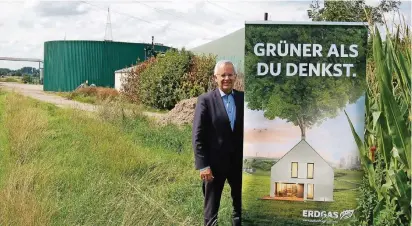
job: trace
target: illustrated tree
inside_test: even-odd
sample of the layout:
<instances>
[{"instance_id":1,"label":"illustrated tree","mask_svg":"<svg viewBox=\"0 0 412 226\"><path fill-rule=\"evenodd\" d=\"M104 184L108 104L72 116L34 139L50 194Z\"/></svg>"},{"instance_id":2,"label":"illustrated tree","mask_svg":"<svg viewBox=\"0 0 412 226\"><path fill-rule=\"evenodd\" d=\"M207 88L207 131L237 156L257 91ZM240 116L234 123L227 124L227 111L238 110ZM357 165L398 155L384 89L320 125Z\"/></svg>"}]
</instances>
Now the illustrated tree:
<instances>
[{"instance_id":1,"label":"illustrated tree","mask_svg":"<svg viewBox=\"0 0 412 226\"><path fill-rule=\"evenodd\" d=\"M368 31L361 27L325 26L320 25L312 26L296 26L292 28L288 25L246 25L245 41L246 45L245 50L245 85L247 107L252 110L264 110L264 116L268 119L280 118L292 123L300 128L302 139L305 139L306 131L313 126L322 122L326 119L336 117L340 110L348 104L357 101L363 94L365 83L365 62L362 60L366 53L364 48ZM345 73L340 77L319 76L303 77L298 75L285 77L286 63L353 63L355 67L352 72L356 73L356 77L346 77ZM254 45L260 42L277 44L283 39L289 44L321 44L323 48L321 57L300 57L288 55L284 57L274 56L255 56L254 51ZM358 57L350 58L326 57L331 44L344 45L348 48L352 44L358 44ZM258 76L256 66L258 62L271 63L269 62L282 63L282 73L277 76L268 75L264 76Z\"/></svg>"}]
</instances>

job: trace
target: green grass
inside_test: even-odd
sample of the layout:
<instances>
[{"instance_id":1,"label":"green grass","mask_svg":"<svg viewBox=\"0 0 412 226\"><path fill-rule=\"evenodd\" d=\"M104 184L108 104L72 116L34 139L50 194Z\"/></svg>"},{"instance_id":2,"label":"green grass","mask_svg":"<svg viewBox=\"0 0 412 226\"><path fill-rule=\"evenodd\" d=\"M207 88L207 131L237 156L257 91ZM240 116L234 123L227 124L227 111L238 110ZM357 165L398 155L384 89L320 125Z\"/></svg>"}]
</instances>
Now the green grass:
<instances>
[{"instance_id":1,"label":"green grass","mask_svg":"<svg viewBox=\"0 0 412 226\"><path fill-rule=\"evenodd\" d=\"M6 129L4 126L0 126L0 188L4 182L4 175L8 173L5 171L9 168L7 167L3 167L5 166L10 162L8 156L9 156L7 152L8 148L8 142L6 134ZM0 90L0 125L4 125L4 102L5 96L1 89Z\"/></svg>"},{"instance_id":2,"label":"green grass","mask_svg":"<svg viewBox=\"0 0 412 226\"><path fill-rule=\"evenodd\" d=\"M6 76L3 78L0 77L0 82L11 82L20 83L22 82L21 77L16 77L12 76L12 77L10 76Z\"/></svg>"},{"instance_id":3,"label":"green grass","mask_svg":"<svg viewBox=\"0 0 412 226\"><path fill-rule=\"evenodd\" d=\"M60 96L65 98L84 103L93 104L101 104L102 101L100 100L95 96L81 95L83 94L72 95L72 92L46 92L48 93ZM142 105L136 106L136 104L126 103L126 101L123 101L123 105L127 108L134 108L139 107L141 110L149 112L160 113L166 113L169 111L165 110L162 110L147 106Z\"/></svg>"},{"instance_id":4,"label":"green grass","mask_svg":"<svg viewBox=\"0 0 412 226\"><path fill-rule=\"evenodd\" d=\"M143 117L132 119L105 121L96 114L58 108L52 105L29 99L13 93L0 93L0 113L2 126L0 128L0 164L0 225L191 225L202 225L203 200L198 172L194 169L193 156L190 146L190 128L180 129L174 126L159 127L153 122ZM232 210L230 198L230 191L226 185L223 196L219 215L221 225L230 225L230 214Z\"/></svg>"},{"instance_id":5,"label":"green grass","mask_svg":"<svg viewBox=\"0 0 412 226\"><path fill-rule=\"evenodd\" d=\"M46 92L48 93L60 96L65 98L68 99L84 103L92 104L96 104L97 102L98 101L96 96L81 95L81 94L74 95L73 96L71 92Z\"/></svg>"},{"instance_id":6,"label":"green grass","mask_svg":"<svg viewBox=\"0 0 412 226\"><path fill-rule=\"evenodd\" d=\"M334 201L326 203L320 202L305 202L270 200L260 200L263 196L268 196L270 191L270 172L267 171L258 170L253 174L243 173L243 207L245 210L245 222L249 224L276 225L318 225L321 223L310 224L302 221L302 210L319 210L336 211L338 212L349 209L355 209L357 204L356 200L357 194L356 188L360 185L355 185L346 181L357 183L360 182L362 173L358 171L342 170L335 170L335 174L339 177L335 176L334 189Z\"/></svg>"}]
</instances>

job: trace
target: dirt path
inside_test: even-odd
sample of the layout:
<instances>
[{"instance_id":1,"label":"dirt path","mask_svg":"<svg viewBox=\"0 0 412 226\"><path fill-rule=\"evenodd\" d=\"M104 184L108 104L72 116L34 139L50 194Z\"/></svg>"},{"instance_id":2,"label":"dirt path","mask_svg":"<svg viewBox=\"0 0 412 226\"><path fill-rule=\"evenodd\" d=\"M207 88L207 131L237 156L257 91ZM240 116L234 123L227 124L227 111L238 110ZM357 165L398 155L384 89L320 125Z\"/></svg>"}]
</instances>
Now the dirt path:
<instances>
[{"instance_id":1,"label":"dirt path","mask_svg":"<svg viewBox=\"0 0 412 226\"><path fill-rule=\"evenodd\" d=\"M71 108L83 110L88 111L97 111L97 106L90 104L82 103L75 101L66 99L62 97L44 92L43 90L43 86L41 85L24 84L16 83L0 82L0 88L4 88L5 90L14 91L23 95L42 101L53 104L59 107L66 108Z\"/></svg>"},{"instance_id":2,"label":"dirt path","mask_svg":"<svg viewBox=\"0 0 412 226\"><path fill-rule=\"evenodd\" d=\"M45 102L53 104L59 107L66 108L80 109L81 110L95 112L98 110L99 105L88 104L66 99L66 98L56 95L44 92L43 90L43 86L41 85L26 84L16 83L4 82L0 82L0 89L6 89L4 90L14 91L26 96ZM161 118L163 114L159 113L149 112L144 112L145 115L157 118Z\"/></svg>"}]
</instances>

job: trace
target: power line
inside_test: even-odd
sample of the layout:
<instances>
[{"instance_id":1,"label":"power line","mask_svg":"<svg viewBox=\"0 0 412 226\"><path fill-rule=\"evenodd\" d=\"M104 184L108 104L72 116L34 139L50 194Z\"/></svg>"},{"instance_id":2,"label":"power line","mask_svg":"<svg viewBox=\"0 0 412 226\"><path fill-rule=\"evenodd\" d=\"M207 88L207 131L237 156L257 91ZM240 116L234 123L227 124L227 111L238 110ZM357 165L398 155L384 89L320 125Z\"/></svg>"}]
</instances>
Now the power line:
<instances>
[{"instance_id":1,"label":"power line","mask_svg":"<svg viewBox=\"0 0 412 226\"><path fill-rule=\"evenodd\" d=\"M133 16L119 12L117 12L112 10L112 12L123 15L139 20L144 22L154 24L151 22L146 20L139 17ZM98 6L90 3L86 1L80 1L82 2L97 8L105 10L105 9Z\"/></svg>"},{"instance_id":2,"label":"power line","mask_svg":"<svg viewBox=\"0 0 412 226\"><path fill-rule=\"evenodd\" d=\"M244 17L245 16L241 14L234 11L228 9L219 5L208 0L206 0L206 2L211 4L215 6L225 10L236 14L242 16L243 19Z\"/></svg>"},{"instance_id":3,"label":"power line","mask_svg":"<svg viewBox=\"0 0 412 226\"><path fill-rule=\"evenodd\" d=\"M134 16L124 13L112 10L111 10L112 12L129 17L135 19L151 24L158 26L163 28L165 26L155 23L152 22L141 18L136 16ZM105 11L107 10L96 5L90 3L86 1L80 1L82 2L90 5ZM180 33L178 34L187 33L187 31L178 30L170 27L166 28L175 31Z\"/></svg>"},{"instance_id":4,"label":"power line","mask_svg":"<svg viewBox=\"0 0 412 226\"><path fill-rule=\"evenodd\" d=\"M157 11L161 11L170 15L174 16L176 16L170 13L165 10L159 9L155 7L150 6L150 5L143 3L145 1L137 0L139 1L135 1L138 3L144 5L153 9Z\"/></svg>"},{"instance_id":5,"label":"power line","mask_svg":"<svg viewBox=\"0 0 412 226\"><path fill-rule=\"evenodd\" d=\"M172 16L176 18L179 18L185 20L183 21L189 23L188 19L187 21L183 16L178 16L175 14L173 14L165 10L154 7L147 4L143 3L144 1L139 0L135 0L137 1L135 2L146 6L147 7L151 8L158 12L163 12ZM193 22L195 21L190 20L190 23L195 24L201 27L201 28L205 28L204 25L196 23Z\"/></svg>"}]
</instances>

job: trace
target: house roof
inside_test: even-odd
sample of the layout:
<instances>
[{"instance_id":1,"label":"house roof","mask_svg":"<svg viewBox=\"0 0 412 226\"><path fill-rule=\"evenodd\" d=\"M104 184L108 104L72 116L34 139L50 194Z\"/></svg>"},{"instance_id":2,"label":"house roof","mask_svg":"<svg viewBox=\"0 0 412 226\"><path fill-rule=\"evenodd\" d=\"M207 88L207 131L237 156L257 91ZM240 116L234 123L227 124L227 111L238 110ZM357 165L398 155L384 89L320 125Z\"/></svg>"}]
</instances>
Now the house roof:
<instances>
[{"instance_id":1,"label":"house roof","mask_svg":"<svg viewBox=\"0 0 412 226\"><path fill-rule=\"evenodd\" d=\"M301 143L303 142L311 148L321 159L327 163L327 165L333 169L333 168L329 163L329 162L324 159L308 142L305 140L303 139L299 142L292 148L279 159L276 163L272 165L272 167L278 163L279 162L293 150L297 146Z\"/></svg>"},{"instance_id":2,"label":"house roof","mask_svg":"<svg viewBox=\"0 0 412 226\"><path fill-rule=\"evenodd\" d=\"M115 73L120 73L129 72L137 66L133 66L131 67L120 69L115 71Z\"/></svg>"}]
</instances>

